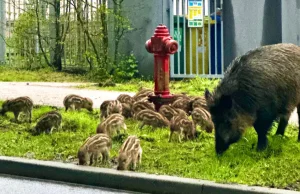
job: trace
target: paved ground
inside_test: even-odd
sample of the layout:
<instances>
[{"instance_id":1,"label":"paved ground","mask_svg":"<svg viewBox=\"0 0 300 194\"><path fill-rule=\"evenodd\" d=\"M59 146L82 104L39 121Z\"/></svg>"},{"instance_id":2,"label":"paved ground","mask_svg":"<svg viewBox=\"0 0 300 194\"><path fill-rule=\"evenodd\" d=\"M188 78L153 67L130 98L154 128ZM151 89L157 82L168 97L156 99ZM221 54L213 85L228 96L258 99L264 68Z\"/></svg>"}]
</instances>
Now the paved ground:
<instances>
[{"instance_id":1,"label":"paved ground","mask_svg":"<svg viewBox=\"0 0 300 194\"><path fill-rule=\"evenodd\" d=\"M0 193L11 194L111 194L115 193L122 194L133 194L134 192L123 191L119 190L104 188L87 186L75 184L61 182L45 180L23 177L7 175L0 175L0 186L1 190Z\"/></svg>"},{"instance_id":2,"label":"paved ground","mask_svg":"<svg viewBox=\"0 0 300 194\"><path fill-rule=\"evenodd\" d=\"M32 98L35 104L44 105L50 105L54 106L63 107L63 100L66 95L71 94L77 94L82 96L91 98L94 103L94 108L99 108L101 103L105 100L116 99L120 94L125 93L131 95L135 93L125 92L104 91L96 90L82 89L72 88L72 86L80 85L77 83L55 83L33 82L0 82L0 100L5 100L9 98L13 98L21 96L28 96Z\"/></svg>"},{"instance_id":3,"label":"paved ground","mask_svg":"<svg viewBox=\"0 0 300 194\"><path fill-rule=\"evenodd\" d=\"M131 92L122 92L104 91L96 90L82 89L72 88L72 86L80 85L80 83L73 83L39 82L0 82L0 100L4 100L8 98L12 98L26 95L32 98L35 104L46 105L50 105L54 106L63 107L63 100L66 95L71 94L77 94L83 96L90 97L94 102L94 107L99 108L101 103L105 100L116 99L121 93L125 93L131 95L135 94ZM289 122L298 126L298 116L295 110L291 116L291 117Z\"/></svg>"}]
</instances>

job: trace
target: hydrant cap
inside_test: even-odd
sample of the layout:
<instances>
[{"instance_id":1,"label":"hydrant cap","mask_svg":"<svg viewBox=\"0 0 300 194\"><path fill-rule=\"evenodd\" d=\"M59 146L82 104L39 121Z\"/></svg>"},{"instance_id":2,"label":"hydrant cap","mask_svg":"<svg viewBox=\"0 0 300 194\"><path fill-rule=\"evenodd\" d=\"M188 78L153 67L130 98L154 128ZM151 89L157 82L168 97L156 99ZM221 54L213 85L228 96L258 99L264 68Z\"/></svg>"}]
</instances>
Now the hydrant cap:
<instances>
[{"instance_id":1,"label":"hydrant cap","mask_svg":"<svg viewBox=\"0 0 300 194\"><path fill-rule=\"evenodd\" d=\"M166 46L167 52L171 54L172 54L176 53L178 49L178 45L177 41L173 40L169 40L168 42L167 40Z\"/></svg>"},{"instance_id":2,"label":"hydrant cap","mask_svg":"<svg viewBox=\"0 0 300 194\"><path fill-rule=\"evenodd\" d=\"M152 48L152 46L151 39L150 39L146 41L145 46L146 50L150 53L153 53Z\"/></svg>"},{"instance_id":3,"label":"hydrant cap","mask_svg":"<svg viewBox=\"0 0 300 194\"><path fill-rule=\"evenodd\" d=\"M168 29L165 25L161 24L159 24L155 30L154 35L154 37L166 37L170 36Z\"/></svg>"}]
</instances>

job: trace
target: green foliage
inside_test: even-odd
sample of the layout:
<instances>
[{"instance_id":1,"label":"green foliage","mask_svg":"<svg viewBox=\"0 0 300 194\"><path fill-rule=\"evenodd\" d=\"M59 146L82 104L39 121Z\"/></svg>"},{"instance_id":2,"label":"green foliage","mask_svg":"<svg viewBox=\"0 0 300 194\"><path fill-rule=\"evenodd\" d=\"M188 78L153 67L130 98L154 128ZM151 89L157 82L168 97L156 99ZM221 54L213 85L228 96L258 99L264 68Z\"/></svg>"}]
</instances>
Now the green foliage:
<instances>
[{"instance_id":1,"label":"green foliage","mask_svg":"<svg viewBox=\"0 0 300 194\"><path fill-rule=\"evenodd\" d=\"M138 68L138 62L135 57L133 53L132 53L128 56L124 56L120 63L119 63L115 69L114 75L114 79L117 81L127 81L131 79L137 78L139 77Z\"/></svg>"},{"instance_id":2,"label":"green foliage","mask_svg":"<svg viewBox=\"0 0 300 194\"><path fill-rule=\"evenodd\" d=\"M19 15L18 20L17 19L14 23L14 28L12 33L13 35L11 39L7 41L9 42L7 43L11 43L18 48L24 48L25 50L24 46L25 42L31 40L32 42L34 38L33 36L36 32L36 19L33 10L29 10L29 11L23 13Z\"/></svg>"},{"instance_id":3,"label":"green foliage","mask_svg":"<svg viewBox=\"0 0 300 194\"><path fill-rule=\"evenodd\" d=\"M62 4L58 1L49 4L45 1L41 1L29 0L26 4L24 12L9 26L12 31L11 37L5 39L10 54L6 61L10 65L30 69L36 69L43 68L47 66L54 67L60 71L60 58L65 67L73 66L88 68L90 72L89 77L97 81L107 79L109 72L118 61L119 53L119 44L125 34L132 30L130 22L122 8L122 1L115 1L116 5L115 9L108 9L102 2L96 9L96 13L93 14L93 19L85 17L84 10L90 10L92 5L82 2L76 5L68 1ZM122 66L123 63L130 63L130 74L135 76L135 63L129 61L133 57L129 56L125 61L121 60L121 67L118 67L116 78L120 79L127 78L123 71L129 70ZM115 38L113 44L115 47L113 58L108 55L108 27L111 23L113 26L113 33ZM12 8L18 10L18 5ZM49 7L50 13L45 12ZM72 13L68 12L73 9Z\"/></svg>"},{"instance_id":4,"label":"green foliage","mask_svg":"<svg viewBox=\"0 0 300 194\"><path fill-rule=\"evenodd\" d=\"M87 76L88 79L94 82L98 82L98 83L108 79L112 77L108 74L108 73L106 69L102 68L97 68L93 70L88 73Z\"/></svg>"},{"instance_id":5,"label":"green foliage","mask_svg":"<svg viewBox=\"0 0 300 194\"><path fill-rule=\"evenodd\" d=\"M14 57L9 57L14 59L12 63L16 66L22 66L27 68L31 68L34 64L33 65L34 61L38 60L37 55L35 51L35 46L36 42L35 39L34 34L36 34L36 21L35 16L33 10L30 9L29 11L23 13L19 16L18 20L15 21L13 30L11 38L6 39L6 42L9 49L12 49L9 51L15 54L15 53L19 53L19 55Z\"/></svg>"},{"instance_id":6,"label":"green foliage","mask_svg":"<svg viewBox=\"0 0 300 194\"><path fill-rule=\"evenodd\" d=\"M215 153L214 146L214 134L209 134L203 131L198 127L200 134L196 140L178 143L175 137L172 142L168 142L169 131L166 127L152 131L151 127L145 126L141 131L138 127L139 123L131 118L125 121L128 128L126 132L121 131L121 136L116 136L113 140L113 144L110 156L112 160L117 156L120 147L128 135L136 135L141 139L141 143L143 150L142 165L136 170L139 172L144 172L156 174L162 174L209 180L225 183L238 183L242 184L294 189L300 191L299 176L300 178L300 169L299 165L300 159L300 144L296 141L299 128L289 125L287 129L284 137L274 135L277 124L276 122L268 136L269 142L269 146L266 151L260 152L256 152L255 145L257 141L257 136L254 129L250 128L246 131L245 138L234 144L225 152L223 156L218 158ZM7 156L30 157L41 160L51 160L77 163L77 151L87 137L95 133L96 127L99 122L99 109L90 114L87 110L77 111L70 111L66 112L62 109L59 110L62 114L63 119L62 128L51 135L41 134L43 135L33 136L30 131L35 125L40 115L52 109L49 107L43 107L33 110L33 124L26 123L18 124L12 122L13 114L9 113L5 116L0 118L0 154ZM114 164L105 166L99 164L95 166L110 168L115 168Z\"/></svg>"},{"instance_id":7,"label":"green foliage","mask_svg":"<svg viewBox=\"0 0 300 194\"><path fill-rule=\"evenodd\" d=\"M119 8L116 8L114 12L108 12L113 15L115 24L115 29L114 27L115 33L115 35L117 39L116 41L119 41L124 35L132 30L133 30L130 20L125 16L122 10L119 5Z\"/></svg>"}]
</instances>

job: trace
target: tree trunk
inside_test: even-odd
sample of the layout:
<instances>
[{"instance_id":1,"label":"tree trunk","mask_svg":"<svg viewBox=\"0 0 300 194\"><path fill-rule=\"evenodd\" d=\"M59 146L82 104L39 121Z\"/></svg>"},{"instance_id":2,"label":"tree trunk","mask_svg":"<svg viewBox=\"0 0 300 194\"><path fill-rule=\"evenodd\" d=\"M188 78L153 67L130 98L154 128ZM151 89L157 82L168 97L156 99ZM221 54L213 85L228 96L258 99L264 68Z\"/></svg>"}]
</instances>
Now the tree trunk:
<instances>
[{"instance_id":1,"label":"tree trunk","mask_svg":"<svg viewBox=\"0 0 300 194\"><path fill-rule=\"evenodd\" d=\"M77 30L76 28L77 32L77 61L80 65L82 62L82 55L83 51L82 46L82 30L81 25L79 21L81 18L84 22L83 11L82 4L82 0L77 0L77 9L76 13L77 19Z\"/></svg>"},{"instance_id":2,"label":"tree trunk","mask_svg":"<svg viewBox=\"0 0 300 194\"><path fill-rule=\"evenodd\" d=\"M105 66L107 67L108 61L108 35L107 22L107 18L106 11L107 7L106 6L107 0L102 0L101 9L102 10L100 15L101 19L101 23L103 31L103 61Z\"/></svg>"},{"instance_id":3,"label":"tree trunk","mask_svg":"<svg viewBox=\"0 0 300 194\"><path fill-rule=\"evenodd\" d=\"M55 43L54 54L52 63L56 70L61 71L62 69L62 58L61 60L62 54L62 50L63 48L61 43L60 24L60 0L54 0L55 18Z\"/></svg>"}]
</instances>

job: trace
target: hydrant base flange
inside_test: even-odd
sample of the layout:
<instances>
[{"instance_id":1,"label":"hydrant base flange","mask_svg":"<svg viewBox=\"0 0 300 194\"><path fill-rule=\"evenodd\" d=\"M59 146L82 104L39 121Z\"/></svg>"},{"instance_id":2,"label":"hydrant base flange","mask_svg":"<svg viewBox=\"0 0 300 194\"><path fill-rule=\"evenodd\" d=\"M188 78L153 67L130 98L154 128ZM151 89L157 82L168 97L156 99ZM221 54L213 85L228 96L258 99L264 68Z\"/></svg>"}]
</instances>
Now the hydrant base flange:
<instances>
[{"instance_id":1,"label":"hydrant base flange","mask_svg":"<svg viewBox=\"0 0 300 194\"><path fill-rule=\"evenodd\" d=\"M172 104L174 101L175 100L173 95L168 95L164 96L160 95L156 95L152 96L153 95L149 96L148 97L148 101L154 103L155 105L155 106L156 111L160 111L159 110L162 105L168 104Z\"/></svg>"}]
</instances>

